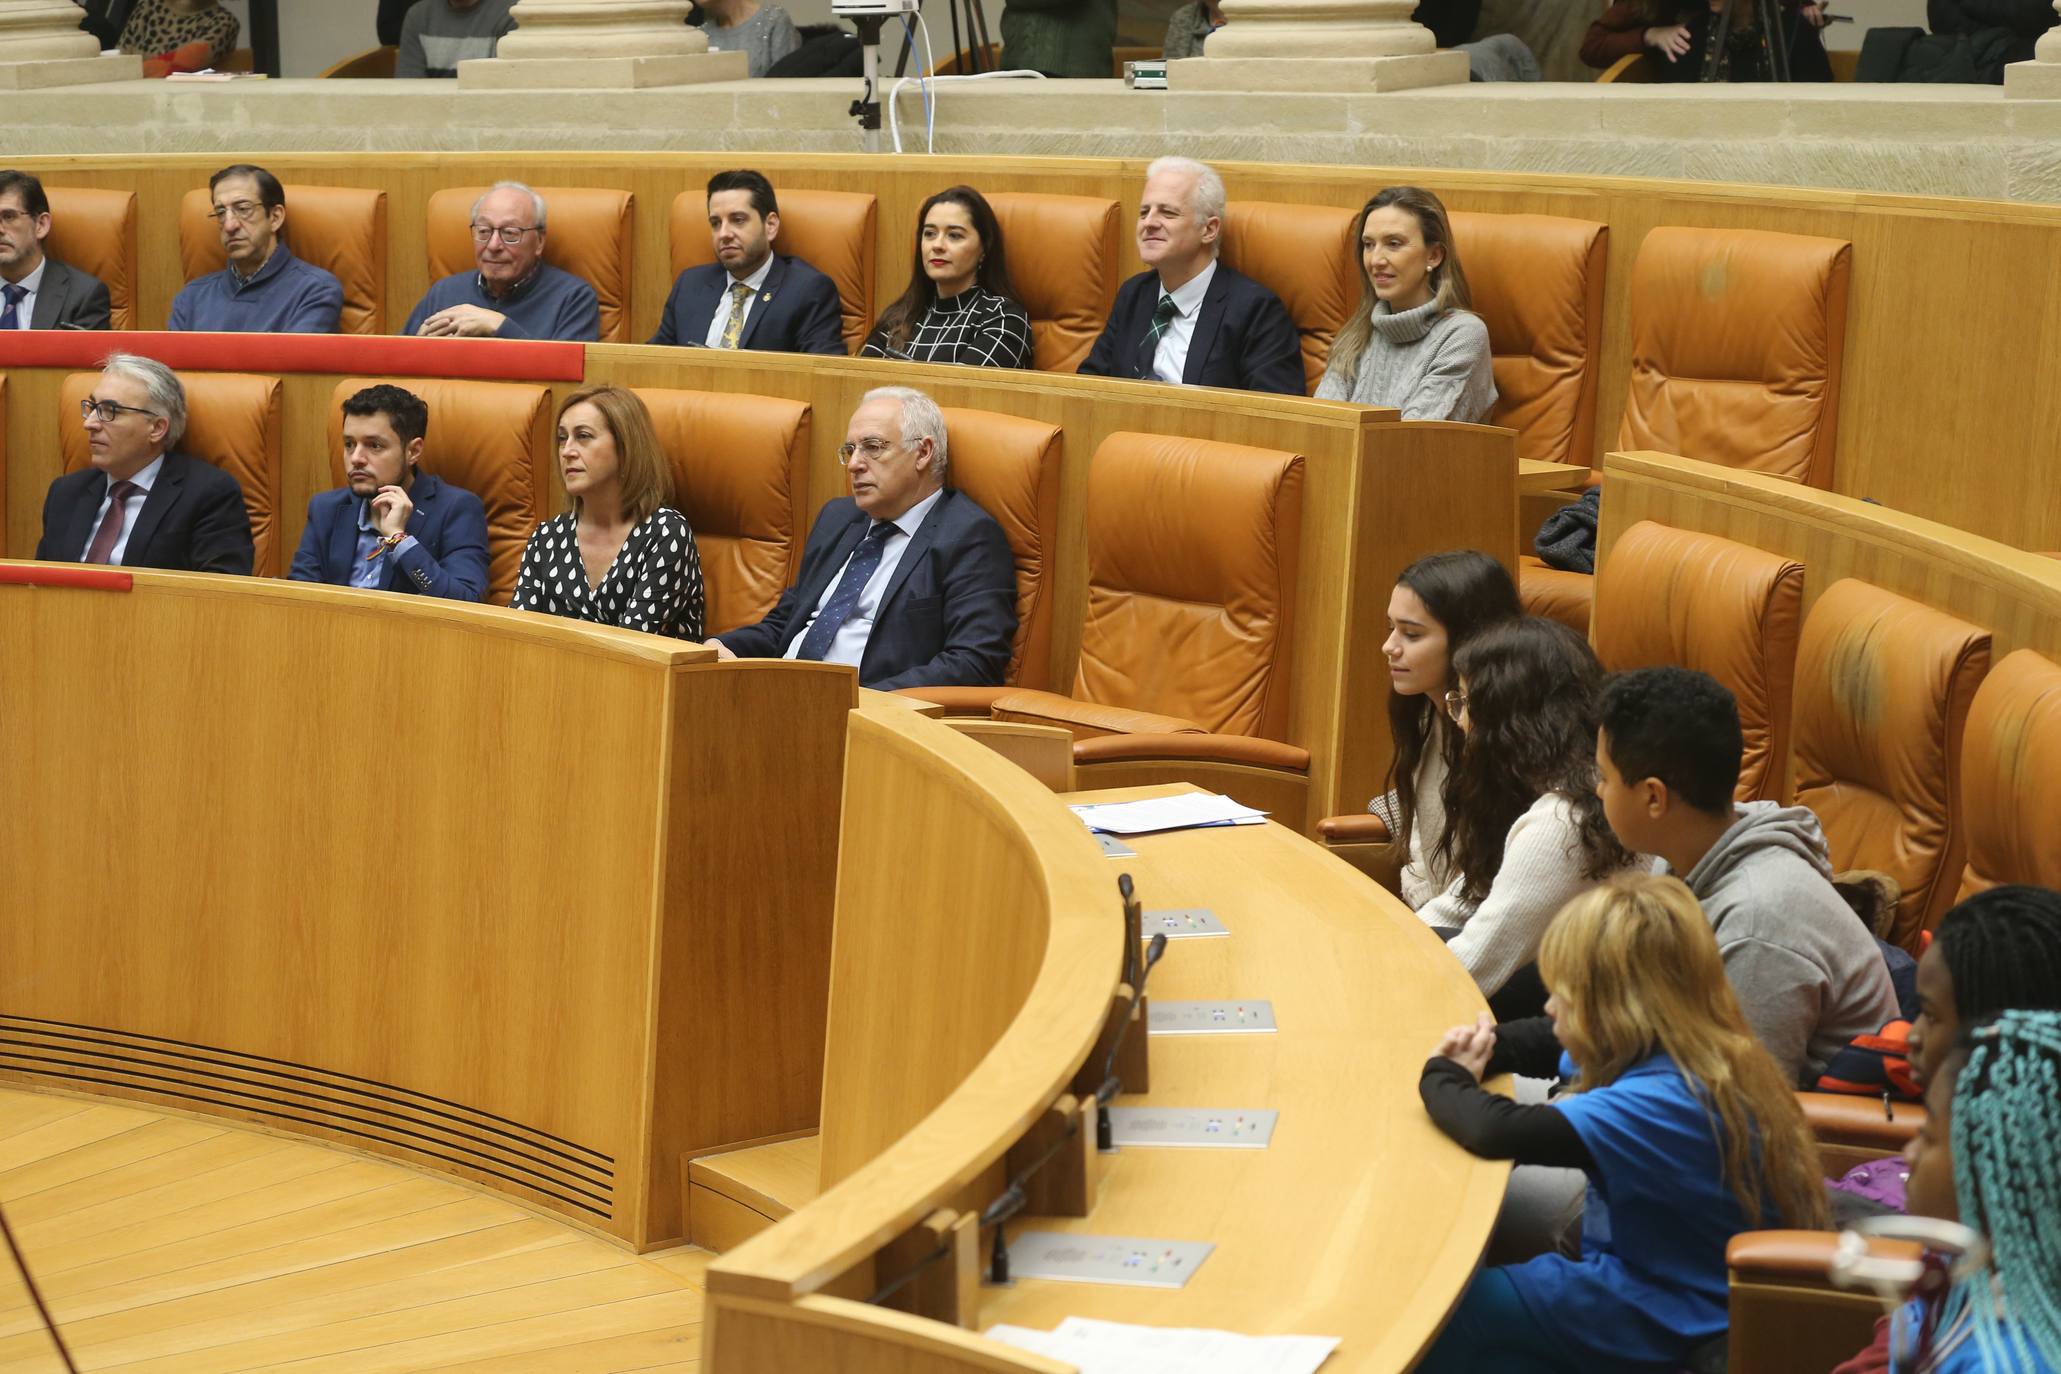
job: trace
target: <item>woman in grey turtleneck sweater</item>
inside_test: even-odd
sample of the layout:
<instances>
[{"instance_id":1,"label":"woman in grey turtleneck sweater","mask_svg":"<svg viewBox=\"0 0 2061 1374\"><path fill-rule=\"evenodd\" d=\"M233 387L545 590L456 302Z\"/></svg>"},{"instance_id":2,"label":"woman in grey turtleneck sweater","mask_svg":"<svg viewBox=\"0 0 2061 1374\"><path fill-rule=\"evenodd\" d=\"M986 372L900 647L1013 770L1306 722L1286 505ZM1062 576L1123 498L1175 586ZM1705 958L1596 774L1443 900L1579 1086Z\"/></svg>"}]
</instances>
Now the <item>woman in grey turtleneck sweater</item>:
<instances>
[{"instance_id":1,"label":"woman in grey turtleneck sweater","mask_svg":"<svg viewBox=\"0 0 2061 1374\"><path fill-rule=\"evenodd\" d=\"M1315 397L1399 408L1404 420L1486 421L1496 401L1489 337L1483 321L1471 311L1471 298L1442 203L1428 191L1413 187L1390 187L1370 199L1356 222L1363 290L1361 307L1337 335Z\"/></svg>"}]
</instances>

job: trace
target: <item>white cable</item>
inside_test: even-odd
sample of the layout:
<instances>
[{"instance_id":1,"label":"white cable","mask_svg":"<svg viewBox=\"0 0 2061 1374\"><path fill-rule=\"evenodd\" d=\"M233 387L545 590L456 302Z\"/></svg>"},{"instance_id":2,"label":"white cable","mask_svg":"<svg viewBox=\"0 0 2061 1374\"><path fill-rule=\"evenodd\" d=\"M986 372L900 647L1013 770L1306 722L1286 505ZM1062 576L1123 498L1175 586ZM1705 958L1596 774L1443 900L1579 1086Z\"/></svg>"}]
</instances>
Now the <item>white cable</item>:
<instances>
[{"instance_id":1,"label":"white cable","mask_svg":"<svg viewBox=\"0 0 2061 1374\"><path fill-rule=\"evenodd\" d=\"M1044 73L1028 70L1006 70L970 74L937 76L929 78L930 84L939 85L950 82L972 81L1005 78L1045 79ZM895 152L901 151L898 127L898 97L904 87L920 78L905 76L896 81L889 91L887 101L889 124ZM933 116L936 98L933 94Z\"/></svg>"}]
</instances>

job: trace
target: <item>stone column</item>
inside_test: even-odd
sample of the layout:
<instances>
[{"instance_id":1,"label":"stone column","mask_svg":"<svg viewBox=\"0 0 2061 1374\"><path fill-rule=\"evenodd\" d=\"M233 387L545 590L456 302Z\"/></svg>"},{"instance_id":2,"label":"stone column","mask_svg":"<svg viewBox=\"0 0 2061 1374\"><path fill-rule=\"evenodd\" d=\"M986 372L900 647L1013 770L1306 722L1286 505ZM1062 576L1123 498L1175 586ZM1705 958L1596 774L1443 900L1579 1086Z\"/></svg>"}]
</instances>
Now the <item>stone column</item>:
<instances>
[{"instance_id":1,"label":"stone column","mask_svg":"<svg viewBox=\"0 0 2061 1374\"><path fill-rule=\"evenodd\" d=\"M18 90L141 79L141 58L136 56L102 57L96 38L78 27L83 11L69 0L0 0L0 90Z\"/></svg>"},{"instance_id":2,"label":"stone column","mask_svg":"<svg viewBox=\"0 0 2061 1374\"><path fill-rule=\"evenodd\" d=\"M2010 64L2005 71L2005 93L2007 97L2061 99L2061 26L2047 29L2036 43L2034 60ZM2061 15L2061 0L2055 0L2056 15Z\"/></svg>"},{"instance_id":3,"label":"stone column","mask_svg":"<svg viewBox=\"0 0 2061 1374\"><path fill-rule=\"evenodd\" d=\"M1170 89L1329 92L1370 92L1467 82L1469 75L1466 54L1437 50L1431 31L1411 19L1417 0L1220 0L1226 23L1206 40L1205 57L1168 63Z\"/></svg>"},{"instance_id":4,"label":"stone column","mask_svg":"<svg viewBox=\"0 0 2061 1374\"><path fill-rule=\"evenodd\" d=\"M461 89L627 89L746 79L749 59L742 53L710 53L704 33L684 23L690 0L521 0L512 11L518 28L500 40L494 58L461 62L457 73Z\"/></svg>"}]
</instances>

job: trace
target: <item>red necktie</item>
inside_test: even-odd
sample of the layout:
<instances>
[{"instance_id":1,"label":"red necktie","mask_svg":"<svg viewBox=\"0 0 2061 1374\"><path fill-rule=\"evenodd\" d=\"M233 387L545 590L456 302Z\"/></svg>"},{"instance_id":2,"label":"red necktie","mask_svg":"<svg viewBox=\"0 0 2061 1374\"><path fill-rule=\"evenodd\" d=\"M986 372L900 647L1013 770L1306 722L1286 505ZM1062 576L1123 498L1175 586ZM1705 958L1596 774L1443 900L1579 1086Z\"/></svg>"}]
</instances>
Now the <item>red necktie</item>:
<instances>
[{"instance_id":1,"label":"red necktie","mask_svg":"<svg viewBox=\"0 0 2061 1374\"><path fill-rule=\"evenodd\" d=\"M109 508L91 542L84 561L88 563L104 564L110 562L113 551L121 536L125 523L127 498L142 489L132 482L122 480L113 482L109 489Z\"/></svg>"}]
</instances>

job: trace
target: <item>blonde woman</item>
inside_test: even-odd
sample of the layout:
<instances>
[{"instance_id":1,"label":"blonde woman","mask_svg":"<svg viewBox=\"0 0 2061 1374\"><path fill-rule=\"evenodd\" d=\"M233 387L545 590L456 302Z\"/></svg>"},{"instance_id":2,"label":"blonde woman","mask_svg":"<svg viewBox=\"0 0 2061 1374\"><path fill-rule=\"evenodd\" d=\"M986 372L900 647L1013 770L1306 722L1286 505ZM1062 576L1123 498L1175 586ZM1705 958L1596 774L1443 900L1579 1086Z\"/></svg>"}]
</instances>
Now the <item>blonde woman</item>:
<instances>
[{"instance_id":1,"label":"blonde woman","mask_svg":"<svg viewBox=\"0 0 2061 1374\"><path fill-rule=\"evenodd\" d=\"M1472 299L1444 207L1435 195L1414 186L1384 188L1363 207L1354 227L1362 285L1361 307L1335 338L1315 397L1400 409L1404 420L1486 421L1497 399L1486 324L1472 310Z\"/></svg>"},{"instance_id":2,"label":"blonde woman","mask_svg":"<svg viewBox=\"0 0 2061 1374\"><path fill-rule=\"evenodd\" d=\"M690 640L703 638L704 586L695 540L685 517L672 507L668 466L647 409L632 390L607 385L575 394L561 408L557 430L561 479L572 509L539 525L525 548L511 607Z\"/></svg>"},{"instance_id":3,"label":"blonde woman","mask_svg":"<svg viewBox=\"0 0 2061 1374\"><path fill-rule=\"evenodd\" d=\"M1676 1368L1727 1327L1726 1243L1736 1232L1763 1227L1821 1228L1828 1210L1819 1160L1789 1082L1747 1027L1707 922L1686 886L1673 878L1625 874L1573 900L1559 913L1540 948L1538 968L1551 994L1546 1017L1494 1026L1486 1016L1448 1032L1422 1074L1419 1091L1435 1124L1477 1156L1584 1170L1590 1186L1579 1256L1553 1254L1480 1272L1419 1370L1423 1374L1468 1370L1618 1374ZM1555 1069L1572 1087L1547 1104L1520 1105L1478 1086L1484 1073L1551 1074Z\"/></svg>"}]
</instances>

